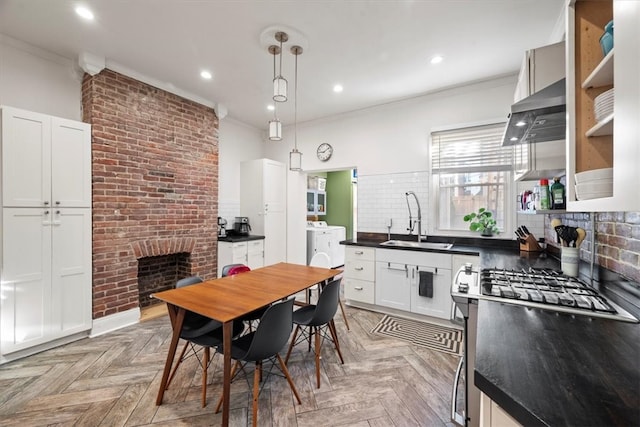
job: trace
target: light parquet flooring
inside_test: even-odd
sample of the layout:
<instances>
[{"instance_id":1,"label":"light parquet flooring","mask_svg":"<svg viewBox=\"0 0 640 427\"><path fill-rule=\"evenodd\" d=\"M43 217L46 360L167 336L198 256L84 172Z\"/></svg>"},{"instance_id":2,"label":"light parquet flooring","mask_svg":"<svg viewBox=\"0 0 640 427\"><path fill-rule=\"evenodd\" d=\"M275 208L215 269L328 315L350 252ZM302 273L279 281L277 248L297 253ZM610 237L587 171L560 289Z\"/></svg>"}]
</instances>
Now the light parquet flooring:
<instances>
[{"instance_id":1,"label":"light parquet flooring","mask_svg":"<svg viewBox=\"0 0 640 427\"><path fill-rule=\"evenodd\" d=\"M166 315L98 337L85 339L0 366L0 426L215 426L221 424L221 414L213 414L221 390L222 358L216 355L210 369L206 408L201 407L201 371L195 357L185 361L165 394L162 406L155 406L155 400L171 335L169 319ZM335 317L345 363L342 365L329 342L324 343L323 348L320 389L315 388L314 356L303 342L294 349L288 367L302 399L302 405L297 404L284 378L272 376L265 382L259 400L258 426L291 427L349 426L354 427L403 426L450 426L450 392L459 357L411 345L395 339L368 333L382 317L380 314L345 306L351 331L346 330L340 312ZM251 423L251 389L242 375L231 384L230 426L245 426Z\"/></svg>"}]
</instances>

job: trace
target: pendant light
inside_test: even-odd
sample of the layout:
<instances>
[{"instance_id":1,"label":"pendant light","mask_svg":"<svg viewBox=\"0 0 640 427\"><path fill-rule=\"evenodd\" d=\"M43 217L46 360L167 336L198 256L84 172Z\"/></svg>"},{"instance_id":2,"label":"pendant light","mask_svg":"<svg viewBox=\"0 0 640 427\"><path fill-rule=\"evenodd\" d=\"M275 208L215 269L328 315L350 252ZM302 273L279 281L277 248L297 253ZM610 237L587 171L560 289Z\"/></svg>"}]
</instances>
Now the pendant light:
<instances>
[{"instance_id":1,"label":"pendant light","mask_svg":"<svg viewBox=\"0 0 640 427\"><path fill-rule=\"evenodd\" d=\"M279 55L279 70L276 76L275 63L275 57L276 53L274 53L274 68L273 91L273 100L276 102L283 102L287 101L287 80L282 77L282 44L288 40L288 35L285 33L280 31L275 33L275 38L280 44L278 51ZM271 53L271 46L269 49Z\"/></svg>"},{"instance_id":2,"label":"pendant light","mask_svg":"<svg viewBox=\"0 0 640 427\"><path fill-rule=\"evenodd\" d=\"M298 151L297 146L297 105L298 67L298 57L303 51L302 47L296 45L291 47L291 52L295 57L295 67L294 94L294 147L290 154L290 171L302 171L302 153Z\"/></svg>"},{"instance_id":3,"label":"pendant light","mask_svg":"<svg viewBox=\"0 0 640 427\"><path fill-rule=\"evenodd\" d=\"M269 140L274 141L280 141L282 138L282 125L280 121L277 116L277 101L274 105L274 115L273 119L269 121ZM275 82L276 68L276 55L281 54L281 48L275 45L271 45L268 49L269 53L273 54L273 62L274 80Z\"/></svg>"}]
</instances>

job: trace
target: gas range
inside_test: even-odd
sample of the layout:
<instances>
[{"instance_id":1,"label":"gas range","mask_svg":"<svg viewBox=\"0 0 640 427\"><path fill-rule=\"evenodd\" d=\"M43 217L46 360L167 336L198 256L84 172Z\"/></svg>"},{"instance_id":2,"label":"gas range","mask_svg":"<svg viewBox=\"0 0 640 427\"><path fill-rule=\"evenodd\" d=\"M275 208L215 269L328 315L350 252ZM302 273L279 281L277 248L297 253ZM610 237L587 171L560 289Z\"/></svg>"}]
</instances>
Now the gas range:
<instances>
[{"instance_id":1,"label":"gas range","mask_svg":"<svg viewBox=\"0 0 640 427\"><path fill-rule=\"evenodd\" d=\"M486 268L479 271L473 271L469 268L462 268L457 274L452 287L452 296L456 301L462 298L490 300L544 309L552 311L638 323L635 317L611 301L590 286L576 278L567 276L557 271L549 269L540 269L512 270L492 268Z\"/></svg>"}]
</instances>

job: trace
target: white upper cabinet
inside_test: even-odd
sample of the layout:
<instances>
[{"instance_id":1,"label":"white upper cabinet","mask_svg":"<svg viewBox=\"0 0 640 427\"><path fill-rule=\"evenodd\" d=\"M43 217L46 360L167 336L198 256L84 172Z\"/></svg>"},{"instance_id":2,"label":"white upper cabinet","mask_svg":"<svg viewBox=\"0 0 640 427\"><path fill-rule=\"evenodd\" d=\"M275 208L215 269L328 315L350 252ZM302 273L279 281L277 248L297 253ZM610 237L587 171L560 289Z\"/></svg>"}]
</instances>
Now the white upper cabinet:
<instances>
[{"instance_id":1,"label":"white upper cabinet","mask_svg":"<svg viewBox=\"0 0 640 427\"><path fill-rule=\"evenodd\" d=\"M4 207L91 207L91 180L85 178L91 176L91 149L90 124L73 121L3 106L2 111L2 199Z\"/></svg>"},{"instance_id":2,"label":"white upper cabinet","mask_svg":"<svg viewBox=\"0 0 640 427\"><path fill-rule=\"evenodd\" d=\"M567 211L640 211L640 96L640 2L627 0L604 0L600 1L570 1L567 15L567 98L568 120L567 175ZM575 189L575 173L613 167L613 191L611 196L592 199L578 200ZM615 86L613 114L598 121L595 116L594 101L597 96ZM599 39L604 31L604 27L612 18L614 22L614 49L604 58Z\"/></svg>"}]
</instances>

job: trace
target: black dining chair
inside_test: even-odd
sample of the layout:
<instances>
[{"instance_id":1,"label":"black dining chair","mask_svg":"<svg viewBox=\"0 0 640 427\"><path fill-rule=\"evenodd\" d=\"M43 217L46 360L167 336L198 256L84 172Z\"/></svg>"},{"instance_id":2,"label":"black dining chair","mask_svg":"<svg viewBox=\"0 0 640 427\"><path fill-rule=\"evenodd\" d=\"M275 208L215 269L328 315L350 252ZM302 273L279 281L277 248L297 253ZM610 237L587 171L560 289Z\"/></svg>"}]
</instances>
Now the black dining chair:
<instances>
[{"instance_id":1,"label":"black dining chair","mask_svg":"<svg viewBox=\"0 0 640 427\"><path fill-rule=\"evenodd\" d=\"M260 390L260 382L262 378L263 360L271 360L274 366L278 366L287 380L289 385L299 404L301 404L301 400L291 377L284 362L278 352L286 345L293 328L293 308L294 298L286 300L272 304L266 310L255 331L248 333L233 340L231 344L231 358L236 361L231 372L232 380L240 368L243 370L248 363L255 363L253 383L253 426L257 426L258 399ZM221 395L215 412L218 413L223 402L223 398ZM222 344L217 347L217 352L224 353Z\"/></svg>"},{"instance_id":2,"label":"black dining chair","mask_svg":"<svg viewBox=\"0 0 640 427\"><path fill-rule=\"evenodd\" d=\"M253 311L245 315L238 319L239 320L247 323L250 332L253 330L253 324L261 318L266 311L269 306L266 306L259 309ZM221 273L222 277L225 277L250 271L249 267L243 264L231 264L224 266Z\"/></svg>"},{"instance_id":3,"label":"black dining chair","mask_svg":"<svg viewBox=\"0 0 640 427\"><path fill-rule=\"evenodd\" d=\"M284 363L288 362L293 347L306 339L309 343L309 352L311 348L311 340L315 338L315 363L317 383L317 387L320 388L320 358L322 342L326 339L332 341L342 364L345 364L341 353L337 336L337 331L333 319L336 313L339 304L340 286L341 279L337 279L332 281L323 287L321 291L316 305L306 305L297 310L293 314L293 322L296 326ZM301 334L297 342L296 339L299 331Z\"/></svg>"},{"instance_id":4,"label":"black dining chair","mask_svg":"<svg viewBox=\"0 0 640 427\"><path fill-rule=\"evenodd\" d=\"M193 312L187 311L185 316L180 334L180 338L186 341L179 358L169 377L165 390L168 388L178 368L182 362L190 357L195 356L198 360L203 371L202 376L202 407L206 406L207 371L212 359L210 349L216 347L222 343L223 336L222 323ZM176 288L180 288L200 283L203 281L200 277L193 276L179 280L176 284ZM236 336L241 334L244 330L244 323L234 321L233 326L233 335ZM203 353L201 356L200 351L201 349ZM190 348L191 352L187 353Z\"/></svg>"}]
</instances>

